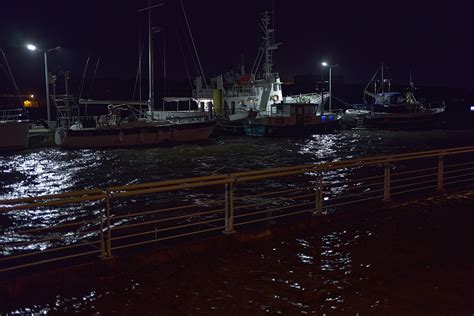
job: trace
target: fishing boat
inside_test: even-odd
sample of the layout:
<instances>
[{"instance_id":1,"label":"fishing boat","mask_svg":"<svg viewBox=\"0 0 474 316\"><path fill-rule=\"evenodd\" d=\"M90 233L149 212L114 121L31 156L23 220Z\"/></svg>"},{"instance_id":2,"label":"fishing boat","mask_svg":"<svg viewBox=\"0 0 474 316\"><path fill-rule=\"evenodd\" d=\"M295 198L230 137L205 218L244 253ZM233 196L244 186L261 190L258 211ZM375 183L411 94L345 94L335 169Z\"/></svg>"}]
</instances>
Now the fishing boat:
<instances>
[{"instance_id":1,"label":"fishing boat","mask_svg":"<svg viewBox=\"0 0 474 316\"><path fill-rule=\"evenodd\" d=\"M264 116L259 117L255 116L255 119L249 119L243 124L246 135L251 136L283 137L312 135L318 133L322 133L331 132L337 129L338 124L340 117L335 113L319 115L314 115L318 108L317 104L309 103L282 103L273 105L270 113Z\"/></svg>"},{"instance_id":2,"label":"fishing boat","mask_svg":"<svg viewBox=\"0 0 474 316\"><path fill-rule=\"evenodd\" d=\"M74 98L68 95L68 90L65 95L56 99L59 118L59 126L56 131L55 140L57 144L65 148L97 148L143 146L151 146L171 143L194 142L208 139L215 127L216 123L211 116L202 114L194 110L180 111L178 106L177 111L158 111L155 107L152 41L152 29L150 16L152 7L149 2L148 10L149 54L149 101L128 101L96 100L82 99L78 101L80 105L107 105L108 111L102 115L91 117L80 116L79 106L75 105ZM165 97L164 102L168 101L177 102L184 101L202 103L200 98L177 98L166 100Z\"/></svg>"},{"instance_id":3,"label":"fishing boat","mask_svg":"<svg viewBox=\"0 0 474 316\"><path fill-rule=\"evenodd\" d=\"M352 127L363 128L396 129L415 129L431 127L440 117L445 110L445 103L437 104L427 104L419 102L414 96L415 87L410 77L409 87L403 92L391 91L391 80L384 78L384 65L382 64L367 85L364 91L364 103L352 106L345 111L344 120L349 123ZM379 73L381 77L380 82L376 80ZM373 90L370 89L373 84Z\"/></svg>"},{"instance_id":4,"label":"fishing boat","mask_svg":"<svg viewBox=\"0 0 474 316\"><path fill-rule=\"evenodd\" d=\"M260 28L263 32L263 40L250 73L246 73L242 63L240 71L230 70L224 74L212 79L210 87L204 86L200 77L196 82L196 88L193 92L193 97L206 97L212 100L213 105L218 121L215 131L215 135L250 135L262 134L255 131L256 127L271 121L278 115L283 119L283 114L276 114L277 108L284 108L286 115L303 109L310 108L306 114L319 116L323 115L324 117L311 119L312 122L319 122L326 126L325 117L333 117L337 120L341 118L339 114L331 112L325 113L323 109L323 100L329 98L328 92L288 96L283 96L283 83L278 73L273 71L273 53L281 44L275 42L274 33L269 12L263 12ZM293 118L291 114L290 120L296 120L300 118Z\"/></svg>"}]
</instances>

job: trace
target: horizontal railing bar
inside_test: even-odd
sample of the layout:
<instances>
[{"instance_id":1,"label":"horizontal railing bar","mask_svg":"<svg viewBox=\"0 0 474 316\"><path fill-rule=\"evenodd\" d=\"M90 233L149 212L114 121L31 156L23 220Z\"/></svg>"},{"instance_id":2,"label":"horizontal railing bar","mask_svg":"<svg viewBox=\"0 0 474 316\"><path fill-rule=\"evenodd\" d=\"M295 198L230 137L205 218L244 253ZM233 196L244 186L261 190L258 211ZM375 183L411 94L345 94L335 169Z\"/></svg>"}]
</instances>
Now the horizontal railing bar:
<instances>
[{"instance_id":1,"label":"horizontal railing bar","mask_svg":"<svg viewBox=\"0 0 474 316\"><path fill-rule=\"evenodd\" d=\"M158 219L158 220L142 222L133 224L126 225L115 227L111 227L111 231L115 231L128 228L142 226L164 222L180 219L198 216L213 214L219 213L225 211L225 209L218 209L220 210L215 210L183 215L170 218Z\"/></svg>"},{"instance_id":2,"label":"horizontal railing bar","mask_svg":"<svg viewBox=\"0 0 474 316\"><path fill-rule=\"evenodd\" d=\"M241 209L249 208L251 207L263 205L277 202L281 202L280 203L285 201L292 200L304 197L314 196L316 194L314 193L311 194L302 196L288 197L278 197L278 200L270 200L262 202L251 204L246 205L234 206L234 210Z\"/></svg>"},{"instance_id":3,"label":"horizontal railing bar","mask_svg":"<svg viewBox=\"0 0 474 316\"><path fill-rule=\"evenodd\" d=\"M391 180L391 183L395 183L407 181L429 177L436 177L437 175L437 173L432 173L434 174L427 174L413 177L398 179Z\"/></svg>"},{"instance_id":4,"label":"horizontal railing bar","mask_svg":"<svg viewBox=\"0 0 474 316\"><path fill-rule=\"evenodd\" d=\"M428 168L422 169L412 170L404 172L391 173L391 176L406 175L404 174L417 173L427 171L436 170L439 168L437 167L430 167L432 168Z\"/></svg>"},{"instance_id":5,"label":"horizontal railing bar","mask_svg":"<svg viewBox=\"0 0 474 316\"><path fill-rule=\"evenodd\" d=\"M377 190L373 190L368 192L357 194L351 194L340 196L338 196L330 197L330 201L338 200L342 199L349 198L352 196L356 196L354 197L361 196L365 196L372 193L382 192L385 190L383 189L379 189Z\"/></svg>"},{"instance_id":6,"label":"horizontal railing bar","mask_svg":"<svg viewBox=\"0 0 474 316\"><path fill-rule=\"evenodd\" d=\"M453 181L449 182L445 182L445 185L449 185L454 184L465 182L472 181L474 181L474 179L465 179L463 180Z\"/></svg>"},{"instance_id":7,"label":"horizontal railing bar","mask_svg":"<svg viewBox=\"0 0 474 316\"><path fill-rule=\"evenodd\" d=\"M54 237L49 237L27 241L9 242L7 245L10 247L18 247L24 245L34 244L44 242L46 241L59 240L59 238L64 237L64 235L60 235L62 236ZM99 234L100 230L95 229L97 230L92 230L80 232L75 232L76 237L77 236L83 236L91 233L95 233ZM12 238L14 237L13 235Z\"/></svg>"},{"instance_id":8,"label":"horizontal railing bar","mask_svg":"<svg viewBox=\"0 0 474 316\"><path fill-rule=\"evenodd\" d=\"M16 232L19 234L28 234L36 232L39 232L47 230L54 230L56 229L68 227L75 226L82 224L85 224L94 223L98 220L87 220L83 221L75 222L64 224L62 224L54 226L37 228L26 230Z\"/></svg>"},{"instance_id":9,"label":"horizontal railing bar","mask_svg":"<svg viewBox=\"0 0 474 316\"><path fill-rule=\"evenodd\" d=\"M15 206L9 207L0 207L0 213L13 211L14 210L21 210L30 209L38 207L59 206L74 203L88 201L97 201L106 198L106 194L100 194L94 195L84 197L74 198L68 198L61 200L57 201L53 201L41 203L34 203Z\"/></svg>"},{"instance_id":10,"label":"horizontal railing bar","mask_svg":"<svg viewBox=\"0 0 474 316\"><path fill-rule=\"evenodd\" d=\"M264 211L260 211L249 213L247 213L239 215L234 216L234 218L241 218L246 217L253 216L261 214L275 212L275 210L271 211L267 210L262 210ZM299 204L298 206L301 206L309 204L314 204L314 201L311 201L311 202ZM282 209L278 209L277 211L281 211L283 208ZM287 207L284 209L290 208L292 207ZM264 217L267 218L271 218L269 217ZM295 207L294 205L293 207Z\"/></svg>"},{"instance_id":11,"label":"horizontal railing bar","mask_svg":"<svg viewBox=\"0 0 474 316\"><path fill-rule=\"evenodd\" d=\"M112 241L125 239L142 236L147 235L153 233L158 233L173 230L190 227L204 224L208 224L226 220L224 219L226 218L217 218L219 219L214 219L205 221L197 222L175 226L159 229L143 232L132 234L120 236L115 237L111 238Z\"/></svg>"},{"instance_id":12,"label":"horizontal railing bar","mask_svg":"<svg viewBox=\"0 0 474 316\"><path fill-rule=\"evenodd\" d=\"M443 179L448 180L453 179L460 178L468 176L470 176L474 175L474 173L471 173L467 174L458 175L454 176L446 177Z\"/></svg>"},{"instance_id":13,"label":"horizontal railing bar","mask_svg":"<svg viewBox=\"0 0 474 316\"><path fill-rule=\"evenodd\" d=\"M43 260L39 261L12 267L0 269L0 273L19 269L38 265L63 260L69 259L92 254L100 253L100 249L97 250L76 254L61 257Z\"/></svg>"},{"instance_id":14,"label":"horizontal railing bar","mask_svg":"<svg viewBox=\"0 0 474 316\"><path fill-rule=\"evenodd\" d=\"M419 188L410 190L400 191L392 193L391 192L392 197L394 195L398 195L406 193L414 192L424 190L430 189L437 188L437 185L432 185L434 186L427 186L423 188Z\"/></svg>"},{"instance_id":15,"label":"horizontal railing bar","mask_svg":"<svg viewBox=\"0 0 474 316\"><path fill-rule=\"evenodd\" d=\"M151 243L155 243L161 241L173 239L181 237L189 236L197 234L202 233L218 230L222 230L225 229L225 226L221 226L219 227L211 228L194 232L186 233L181 234L168 237L164 237L147 241L137 243L129 244L110 248L113 250L118 250L126 248L134 247L143 245Z\"/></svg>"},{"instance_id":16,"label":"horizontal railing bar","mask_svg":"<svg viewBox=\"0 0 474 316\"><path fill-rule=\"evenodd\" d=\"M96 244L100 244L100 240L96 241L83 243L85 242L83 242L71 245L64 246L60 247L50 248L44 250L26 253L18 255L14 255L5 257L0 257L0 262L21 258L33 256L47 253L54 252L67 249L71 249L80 247L89 246Z\"/></svg>"},{"instance_id":17,"label":"horizontal railing bar","mask_svg":"<svg viewBox=\"0 0 474 316\"><path fill-rule=\"evenodd\" d=\"M110 192L116 191L127 190L129 191L134 190L148 189L156 187L173 186L177 184L187 183L189 184L201 181L205 182L209 181L225 179L230 175L226 174L217 174L219 175L203 176L190 178L173 180L167 180L163 181L132 185L116 186L110 187L108 188Z\"/></svg>"},{"instance_id":18,"label":"horizontal railing bar","mask_svg":"<svg viewBox=\"0 0 474 316\"><path fill-rule=\"evenodd\" d=\"M258 219L234 224L234 227L239 226L241 226L254 223L271 220L271 219L275 219L285 217L292 216L304 213L313 212L314 212L314 209L312 208L310 209L308 209L300 211L284 214Z\"/></svg>"},{"instance_id":19,"label":"horizontal railing bar","mask_svg":"<svg viewBox=\"0 0 474 316\"><path fill-rule=\"evenodd\" d=\"M474 170L474 167L470 168L466 168L458 170L455 170L445 171L445 175L448 174L457 173L469 170Z\"/></svg>"},{"instance_id":20,"label":"horizontal railing bar","mask_svg":"<svg viewBox=\"0 0 474 316\"><path fill-rule=\"evenodd\" d=\"M405 185L393 186L392 185L391 190L394 190L399 188L412 187L412 186L424 184L429 183L436 182L437 180L438 179L433 179L431 180L423 181L414 183L410 183Z\"/></svg>"},{"instance_id":21,"label":"horizontal railing bar","mask_svg":"<svg viewBox=\"0 0 474 316\"><path fill-rule=\"evenodd\" d=\"M153 188L149 189L145 189L129 191L122 191L117 193L113 193L112 198L113 198L142 195L153 193L166 192L175 191L193 188L213 186L220 184L224 184L233 182L234 180L230 178L223 178L225 179L205 182L201 183L202 182L194 183L183 183L170 186Z\"/></svg>"},{"instance_id":22,"label":"horizontal railing bar","mask_svg":"<svg viewBox=\"0 0 474 316\"><path fill-rule=\"evenodd\" d=\"M376 182L378 183L364 184L366 185L357 186L353 186L346 188L347 191L355 189L359 189L363 188L377 186L382 185L385 183L383 182Z\"/></svg>"},{"instance_id":23,"label":"horizontal railing bar","mask_svg":"<svg viewBox=\"0 0 474 316\"><path fill-rule=\"evenodd\" d=\"M276 208L265 210L255 212L251 213L247 213L238 215L234 215L234 218L239 218L251 216L260 214L264 213L268 213L272 212L279 211L290 208L297 207L309 204L315 204L314 200L310 202L302 203L293 205Z\"/></svg>"},{"instance_id":24,"label":"horizontal railing bar","mask_svg":"<svg viewBox=\"0 0 474 316\"><path fill-rule=\"evenodd\" d=\"M328 204L324 205L324 208L335 207L346 205L355 204L361 202L372 200L380 199L384 197L382 196L376 196L374 197L370 197L363 199L355 200L347 202L338 203L334 204L326 203Z\"/></svg>"},{"instance_id":25,"label":"horizontal railing bar","mask_svg":"<svg viewBox=\"0 0 474 316\"><path fill-rule=\"evenodd\" d=\"M94 195L98 194L103 193L103 189L92 189L90 190L85 190L68 192L57 194L43 195L31 197L23 198L19 198L3 200L0 200L0 205L5 204L15 204L31 202L41 200L45 200L61 198L78 196L89 195Z\"/></svg>"},{"instance_id":26,"label":"horizontal railing bar","mask_svg":"<svg viewBox=\"0 0 474 316\"><path fill-rule=\"evenodd\" d=\"M273 192L267 193L258 194L254 195L246 196L238 196L234 198L234 201L237 201L245 199L257 197L261 197L265 196L278 194L291 192L298 191L310 188L312 187L304 187L306 188L301 188L291 189Z\"/></svg>"},{"instance_id":27,"label":"horizontal railing bar","mask_svg":"<svg viewBox=\"0 0 474 316\"><path fill-rule=\"evenodd\" d=\"M172 211L185 209L190 208L194 208L198 206L195 204L191 204L189 205L181 206L168 208L150 211L121 215L117 216L113 216L113 219L120 219L125 218L136 217L144 215L148 215L158 213L160 213ZM222 201L207 203L207 205L214 204L224 203L225 202L223 199Z\"/></svg>"},{"instance_id":28,"label":"horizontal railing bar","mask_svg":"<svg viewBox=\"0 0 474 316\"><path fill-rule=\"evenodd\" d=\"M474 164L474 162L467 162L467 163L451 164L447 164L443 167L447 169L448 168L457 167L459 166L470 165Z\"/></svg>"}]
</instances>

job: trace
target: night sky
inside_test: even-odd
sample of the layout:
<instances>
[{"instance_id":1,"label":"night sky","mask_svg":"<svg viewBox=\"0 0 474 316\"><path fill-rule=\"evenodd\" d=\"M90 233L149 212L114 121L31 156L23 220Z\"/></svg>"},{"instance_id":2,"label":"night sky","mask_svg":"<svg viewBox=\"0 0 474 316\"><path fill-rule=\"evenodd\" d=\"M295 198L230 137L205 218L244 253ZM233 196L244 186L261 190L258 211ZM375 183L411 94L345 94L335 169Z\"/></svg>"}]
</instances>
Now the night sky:
<instances>
[{"instance_id":1,"label":"night sky","mask_svg":"<svg viewBox=\"0 0 474 316\"><path fill-rule=\"evenodd\" d=\"M276 40L283 44L274 56L275 70L279 72L284 80L291 81L296 74L319 74L321 61L325 59L340 66L333 71L350 83L366 83L382 61L389 65L394 81L407 82L411 70L418 85L439 85L471 88L474 83L474 49L472 34L472 7L468 1L377 1L344 1L274 0ZM138 54L139 32L146 39L146 13L136 13L138 9L146 7L148 1L60 0L17 0L2 2L0 13L0 43L6 52L21 89L43 89L43 60L41 54L26 51L24 44L30 42L49 48L61 45L63 49L50 53L49 58L51 71L71 70L73 77L80 78L87 57L92 50L92 63L101 56L98 77L107 78L132 79L136 74ZM213 0L183 0L205 74L209 78L239 65L243 53L246 69L250 70L261 42L261 33L258 26L261 12L272 9L272 0L217 1ZM168 0L165 6L153 10L153 25L165 29L168 78L187 81L184 59L177 40L179 33L184 40L185 25L178 0ZM162 72L163 32L156 37L156 73L159 81ZM186 47L186 59L193 77L198 74ZM147 53L145 47L144 60L146 72ZM2 73L0 84L7 84ZM92 65L87 78L92 77Z\"/></svg>"}]
</instances>

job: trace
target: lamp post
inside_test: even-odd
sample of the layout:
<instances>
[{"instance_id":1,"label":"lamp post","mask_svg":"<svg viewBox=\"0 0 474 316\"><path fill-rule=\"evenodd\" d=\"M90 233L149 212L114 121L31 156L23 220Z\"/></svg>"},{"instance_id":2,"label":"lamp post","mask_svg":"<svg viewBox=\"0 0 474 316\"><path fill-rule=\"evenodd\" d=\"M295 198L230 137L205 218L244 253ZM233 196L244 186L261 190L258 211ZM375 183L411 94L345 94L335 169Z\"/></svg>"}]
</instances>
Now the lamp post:
<instances>
[{"instance_id":1,"label":"lamp post","mask_svg":"<svg viewBox=\"0 0 474 316\"><path fill-rule=\"evenodd\" d=\"M329 106L329 111L333 110L332 109L332 67L338 66L337 64L333 65L330 64L326 62L322 62L321 65L324 67L328 67L329 69Z\"/></svg>"},{"instance_id":2,"label":"lamp post","mask_svg":"<svg viewBox=\"0 0 474 316\"><path fill-rule=\"evenodd\" d=\"M47 53L51 52L60 48L62 46L58 46L54 48L43 50L38 49L35 45L31 44L27 44L29 45L26 45L27 49L31 51L38 51L36 50L43 52L44 56L44 61L45 81L46 105L47 105L47 118L48 126L51 121L50 101L49 94L49 89L48 70L48 66Z\"/></svg>"}]
</instances>

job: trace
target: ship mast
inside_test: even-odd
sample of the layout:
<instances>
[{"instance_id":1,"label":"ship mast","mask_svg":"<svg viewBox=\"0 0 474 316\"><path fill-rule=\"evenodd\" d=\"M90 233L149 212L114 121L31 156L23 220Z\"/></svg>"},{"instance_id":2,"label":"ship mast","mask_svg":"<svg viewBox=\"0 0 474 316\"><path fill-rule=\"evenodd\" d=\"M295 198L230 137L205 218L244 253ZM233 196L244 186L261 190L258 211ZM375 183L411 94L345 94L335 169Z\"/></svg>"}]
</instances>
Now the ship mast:
<instances>
[{"instance_id":1,"label":"ship mast","mask_svg":"<svg viewBox=\"0 0 474 316\"><path fill-rule=\"evenodd\" d=\"M263 68L264 66L264 70L265 80L269 80L273 73L273 51L277 49L280 43L274 44L274 28L269 26L271 22L270 16L268 11L265 11L262 20L262 28L264 32L264 46L265 58Z\"/></svg>"}]
</instances>

